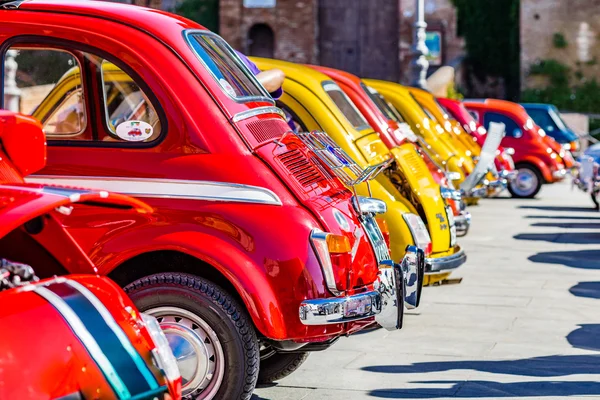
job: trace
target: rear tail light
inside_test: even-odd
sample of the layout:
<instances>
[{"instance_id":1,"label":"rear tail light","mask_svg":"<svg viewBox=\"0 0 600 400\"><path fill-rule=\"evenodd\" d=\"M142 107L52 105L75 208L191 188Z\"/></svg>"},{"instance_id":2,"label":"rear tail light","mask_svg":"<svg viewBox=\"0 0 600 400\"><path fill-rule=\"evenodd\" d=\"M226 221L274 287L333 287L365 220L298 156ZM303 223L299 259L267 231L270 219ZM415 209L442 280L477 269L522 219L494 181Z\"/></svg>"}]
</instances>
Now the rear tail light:
<instances>
[{"instance_id":1,"label":"rear tail light","mask_svg":"<svg viewBox=\"0 0 600 400\"><path fill-rule=\"evenodd\" d=\"M320 264L324 275L326 286L334 295L338 295L347 288L347 279L348 273L351 263L351 246L347 237L332 234L315 229L310 233L310 241Z\"/></svg>"},{"instance_id":2,"label":"rear tail light","mask_svg":"<svg viewBox=\"0 0 600 400\"><path fill-rule=\"evenodd\" d=\"M383 218L377 217L376 220L377 224L379 227L383 236L387 246L390 248L390 234L389 227L387 223Z\"/></svg>"},{"instance_id":3,"label":"rear tail light","mask_svg":"<svg viewBox=\"0 0 600 400\"><path fill-rule=\"evenodd\" d=\"M432 244L430 236L426 227L421 217L415 214L409 213L404 213L403 217L409 228L413 237L414 242L416 246L424 251L426 256L430 256L432 249Z\"/></svg>"}]
</instances>

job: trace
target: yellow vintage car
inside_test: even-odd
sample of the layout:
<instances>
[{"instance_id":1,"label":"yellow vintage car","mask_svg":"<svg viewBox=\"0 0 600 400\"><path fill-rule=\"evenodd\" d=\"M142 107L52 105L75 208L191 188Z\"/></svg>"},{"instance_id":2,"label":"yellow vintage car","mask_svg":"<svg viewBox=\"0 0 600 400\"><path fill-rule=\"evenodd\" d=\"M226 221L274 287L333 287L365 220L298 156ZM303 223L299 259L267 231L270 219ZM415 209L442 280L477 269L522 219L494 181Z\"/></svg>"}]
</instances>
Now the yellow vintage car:
<instances>
[{"instance_id":1,"label":"yellow vintage car","mask_svg":"<svg viewBox=\"0 0 600 400\"><path fill-rule=\"evenodd\" d=\"M473 172L475 165L472 157L466 155L462 149L457 149L455 143L446 141L442 136L445 132L444 128L433 117L428 115L408 89L397 83L371 79L364 79L365 83L379 91L410 126L420 139L423 149L428 152L430 156L449 171L457 174L455 183L460 186L469 174ZM480 186L465 194L465 201L470 204L474 203L480 197L486 194L486 189Z\"/></svg>"},{"instance_id":2,"label":"yellow vintage car","mask_svg":"<svg viewBox=\"0 0 600 400\"><path fill-rule=\"evenodd\" d=\"M466 132L459 122L451 118L435 98L433 94L422 89L410 87L408 89L419 104L429 116L431 116L444 128L445 133L441 135L454 145L454 148L459 149L465 157L470 157L479 158L481 154L481 147L476 143L474 138ZM483 183L487 190L487 195L492 195L504 189L505 185L498 175L491 172L495 170L492 163L490 170L486 174Z\"/></svg>"},{"instance_id":3,"label":"yellow vintage car","mask_svg":"<svg viewBox=\"0 0 600 400\"><path fill-rule=\"evenodd\" d=\"M363 168L375 165L389 158L393 158L395 162L371 183L372 196L386 202L387 210L384 216L390 231L392 259L399 260L407 245L422 246L414 227L415 216L419 216L426 222L431 242L431 252L427 259L425 284L430 284L446 278L452 270L463 264L467 260L464 251L456 242L455 230L452 226L452 212L441 196L439 185L435 181L421 157L406 160L407 155L398 149L390 151L342 89L327 76L307 66L272 59L250 58L262 70L277 68L285 72L284 93L278 104L291 118L301 131L324 131ZM400 179L409 175L415 187L402 187L408 184L408 179ZM367 195L367 187L359 189L359 194ZM404 191L412 194L410 200L403 196Z\"/></svg>"},{"instance_id":4,"label":"yellow vintage car","mask_svg":"<svg viewBox=\"0 0 600 400\"><path fill-rule=\"evenodd\" d=\"M455 148L460 150L465 156L474 157L479 157L482 148L475 142L472 136L468 135L457 121L452 121L449 117L437 102L435 98L431 93L419 88L408 87L408 89L425 112L442 126L445 132L442 134L447 140L452 142Z\"/></svg>"}]
</instances>

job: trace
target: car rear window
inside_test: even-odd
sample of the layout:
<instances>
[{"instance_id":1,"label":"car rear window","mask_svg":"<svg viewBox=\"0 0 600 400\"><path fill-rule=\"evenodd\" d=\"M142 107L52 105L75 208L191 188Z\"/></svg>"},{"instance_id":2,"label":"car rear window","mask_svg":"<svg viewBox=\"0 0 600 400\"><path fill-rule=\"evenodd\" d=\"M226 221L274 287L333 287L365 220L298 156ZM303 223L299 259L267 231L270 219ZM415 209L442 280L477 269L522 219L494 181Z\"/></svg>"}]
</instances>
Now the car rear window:
<instances>
[{"instance_id":1,"label":"car rear window","mask_svg":"<svg viewBox=\"0 0 600 400\"><path fill-rule=\"evenodd\" d=\"M393 120L399 123L405 122L401 116L390 103L386 101L384 97L375 89L362 83L361 82L361 86L383 115L385 115L388 119Z\"/></svg>"},{"instance_id":2,"label":"car rear window","mask_svg":"<svg viewBox=\"0 0 600 400\"><path fill-rule=\"evenodd\" d=\"M332 100L337 106L354 128L361 130L369 126L366 120L352 101L342 90L337 84L331 81L327 81L322 84L324 89Z\"/></svg>"},{"instance_id":3,"label":"car rear window","mask_svg":"<svg viewBox=\"0 0 600 400\"><path fill-rule=\"evenodd\" d=\"M256 79L252 73L239 58L225 40L212 32L204 31L187 31L186 36L189 44L204 66L211 74L215 80L219 83L221 90L237 101L246 101L254 99L258 97L268 99L272 101L269 95Z\"/></svg>"}]
</instances>

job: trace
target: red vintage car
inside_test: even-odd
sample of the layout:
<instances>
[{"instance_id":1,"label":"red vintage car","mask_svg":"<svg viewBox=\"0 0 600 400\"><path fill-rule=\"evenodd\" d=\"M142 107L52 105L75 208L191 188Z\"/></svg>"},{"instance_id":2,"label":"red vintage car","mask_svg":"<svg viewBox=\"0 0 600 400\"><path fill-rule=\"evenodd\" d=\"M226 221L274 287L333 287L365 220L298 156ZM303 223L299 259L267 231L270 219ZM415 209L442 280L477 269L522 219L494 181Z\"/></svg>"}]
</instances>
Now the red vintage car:
<instances>
[{"instance_id":1,"label":"red vintage car","mask_svg":"<svg viewBox=\"0 0 600 400\"><path fill-rule=\"evenodd\" d=\"M6 4L0 12L0 40L5 50L18 50L12 66L18 71L21 108L42 120L49 144L48 166L30 181L99 188L141 197L156 210L152 215L124 218L120 223L106 223L122 211L75 210L60 220L100 270L124 288L139 309L158 318L170 339L183 376L183 395L200 399L249 399L257 381L271 382L289 374L303 362L310 351L325 349L339 338L377 323L391 330L400 327L403 305L416 306L421 282L413 271L423 270L422 251L411 247L403 260L390 264L387 247L374 215L384 210L379 200L354 197L330 169L294 135L288 134L287 123L272 99L225 41L194 22L160 11L109 2L58 2L50 0L36 0ZM144 135L134 141L118 133L121 126L139 121Z\"/></svg>"},{"instance_id":2,"label":"red vintage car","mask_svg":"<svg viewBox=\"0 0 600 400\"><path fill-rule=\"evenodd\" d=\"M426 165L425 174L428 169L435 181L440 187L431 190L439 190L441 194L441 202L451 206L453 213L458 237L466 235L470 226L471 218L462 199L460 191L450 188L448 180L443 170L426 154L420 149L415 141L417 137L412 133L409 125L405 123L400 115L390 106L379 92L368 86L358 77L347 72L327 67L310 65L311 67L327 75L336 82L351 99L366 119L371 127L376 130L385 144L390 150L396 149L394 153L404 155L416 152L421 155L422 161L413 158L397 159L396 163L404 163L401 167L405 174L414 174L414 178L421 177L420 165L414 165L417 163ZM425 221L432 220L437 209L431 206L432 199L428 198L424 202L419 198L429 185L429 179L408 179L419 188L411 187L404 188L403 193L420 193L416 196L407 196L414 204L417 209L425 209L424 214L427 210L434 211L429 215L422 215ZM412 140L407 136L412 136Z\"/></svg>"},{"instance_id":3,"label":"red vintage car","mask_svg":"<svg viewBox=\"0 0 600 400\"><path fill-rule=\"evenodd\" d=\"M0 302L2 306L0 312L0 399L96 399L103 398L126 399L179 399L181 395L181 379L175 359L156 319L140 314L131 301L119 287L107 278L94 275L76 275L38 280L37 276L51 276L58 271L76 270L89 273L94 271L94 265L59 222L59 216L76 208L118 208L132 215L152 212L149 207L137 200L101 191L82 190L23 183L21 174L33 172L43 166L45 155L44 135L39 124L31 118L0 111Z\"/></svg>"},{"instance_id":4,"label":"red vintage car","mask_svg":"<svg viewBox=\"0 0 600 400\"><path fill-rule=\"evenodd\" d=\"M487 131L469 112L462 102L456 100L445 98L437 98L440 105L461 124L467 133L474 137L478 145L483 146L485 142ZM500 178L510 181L516 178L517 173L515 170L514 162L512 156L514 149L499 146L495 160L494 159L495 166Z\"/></svg>"},{"instance_id":5,"label":"red vintage car","mask_svg":"<svg viewBox=\"0 0 600 400\"><path fill-rule=\"evenodd\" d=\"M516 179L509 184L508 188L513 197L526 198L534 197L541 188L542 184L548 184L564 180L567 169L573 165L573 158L569 153L562 149L560 145L546 135L533 121L528 115L523 107L516 103L501 100L489 99L483 100L467 100L463 103L479 123L487 128L491 122L504 123L506 134L502 142L502 146L515 149L513 157L518 174Z\"/></svg>"}]
</instances>

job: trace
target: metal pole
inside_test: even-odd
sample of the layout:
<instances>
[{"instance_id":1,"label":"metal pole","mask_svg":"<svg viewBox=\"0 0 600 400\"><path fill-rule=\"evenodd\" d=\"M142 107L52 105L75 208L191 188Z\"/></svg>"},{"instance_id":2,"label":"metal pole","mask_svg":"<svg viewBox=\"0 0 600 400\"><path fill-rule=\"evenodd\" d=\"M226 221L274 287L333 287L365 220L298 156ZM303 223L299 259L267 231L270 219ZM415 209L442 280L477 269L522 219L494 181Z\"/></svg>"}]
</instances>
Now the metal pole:
<instances>
[{"instance_id":1,"label":"metal pole","mask_svg":"<svg viewBox=\"0 0 600 400\"><path fill-rule=\"evenodd\" d=\"M17 51L15 50L9 50L6 52L5 65L4 94L4 108L10 111L16 112L20 112L20 99L21 91L17 86L16 77L16 73L18 66L16 61Z\"/></svg>"},{"instance_id":2,"label":"metal pole","mask_svg":"<svg viewBox=\"0 0 600 400\"><path fill-rule=\"evenodd\" d=\"M415 19L413 33L413 40L412 53L413 57L411 63L412 74L413 78L412 85L423 89L427 89L427 84L426 80L429 63L426 57L429 52L425 41L426 39L426 31L427 25L425 21L425 11L424 0L415 0Z\"/></svg>"}]
</instances>

